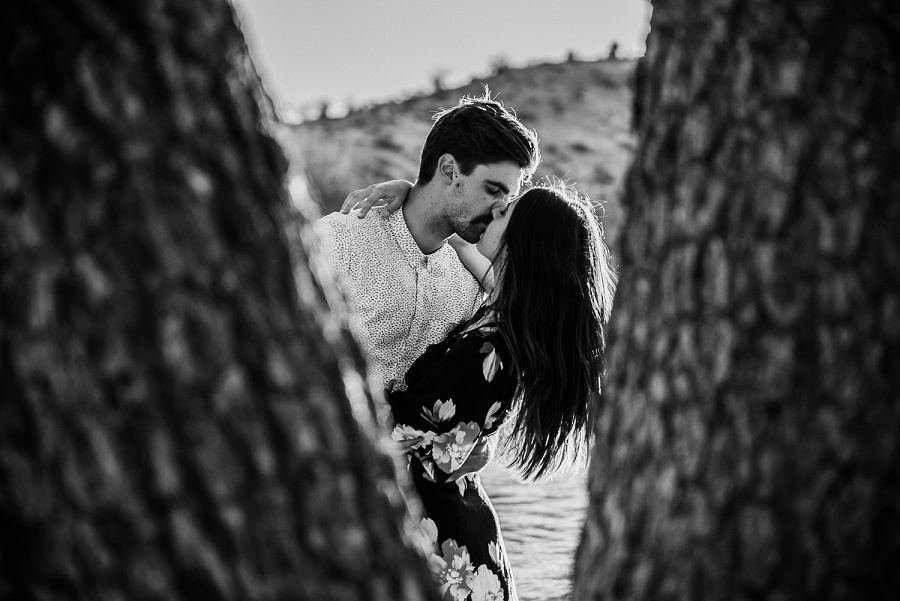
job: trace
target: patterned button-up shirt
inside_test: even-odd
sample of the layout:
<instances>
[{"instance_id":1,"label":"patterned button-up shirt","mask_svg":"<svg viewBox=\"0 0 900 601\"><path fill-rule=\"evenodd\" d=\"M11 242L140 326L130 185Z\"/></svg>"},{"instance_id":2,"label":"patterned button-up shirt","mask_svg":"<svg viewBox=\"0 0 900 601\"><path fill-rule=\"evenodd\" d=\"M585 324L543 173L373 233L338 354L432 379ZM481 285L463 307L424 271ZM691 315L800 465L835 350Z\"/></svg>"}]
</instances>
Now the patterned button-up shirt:
<instances>
[{"instance_id":1,"label":"patterned button-up shirt","mask_svg":"<svg viewBox=\"0 0 900 601\"><path fill-rule=\"evenodd\" d=\"M407 226L401 210L391 214L387 210L375 208L361 220L354 214L331 213L317 221L316 228L323 243L325 254L345 291L350 309L350 327L367 356L372 385L390 390L403 388L406 371L428 346L443 340L455 325L470 318L482 300L481 290L477 282L461 263L449 243L429 255L422 253Z\"/></svg>"}]
</instances>

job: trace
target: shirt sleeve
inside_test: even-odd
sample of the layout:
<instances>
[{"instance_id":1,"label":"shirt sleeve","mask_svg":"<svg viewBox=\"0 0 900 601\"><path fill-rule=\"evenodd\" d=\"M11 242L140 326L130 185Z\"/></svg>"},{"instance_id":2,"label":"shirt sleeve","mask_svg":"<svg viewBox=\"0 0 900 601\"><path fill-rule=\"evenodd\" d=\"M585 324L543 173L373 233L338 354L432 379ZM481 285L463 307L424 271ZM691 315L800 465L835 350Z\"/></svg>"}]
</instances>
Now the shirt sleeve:
<instances>
[{"instance_id":1,"label":"shirt sleeve","mask_svg":"<svg viewBox=\"0 0 900 601\"><path fill-rule=\"evenodd\" d=\"M481 436L495 431L508 413L514 392L513 370L498 332L475 330L459 337L443 355L430 363L410 382L407 390L391 392L389 398L395 423L391 437L399 441L422 437L422 441L413 448L412 455L420 461L428 479L442 483L464 463Z\"/></svg>"},{"instance_id":2,"label":"shirt sleeve","mask_svg":"<svg viewBox=\"0 0 900 601\"><path fill-rule=\"evenodd\" d=\"M314 227L321 243L322 254L334 273L343 279L349 271L349 257L346 245L346 235L343 224L332 214L323 217L316 221Z\"/></svg>"}]
</instances>

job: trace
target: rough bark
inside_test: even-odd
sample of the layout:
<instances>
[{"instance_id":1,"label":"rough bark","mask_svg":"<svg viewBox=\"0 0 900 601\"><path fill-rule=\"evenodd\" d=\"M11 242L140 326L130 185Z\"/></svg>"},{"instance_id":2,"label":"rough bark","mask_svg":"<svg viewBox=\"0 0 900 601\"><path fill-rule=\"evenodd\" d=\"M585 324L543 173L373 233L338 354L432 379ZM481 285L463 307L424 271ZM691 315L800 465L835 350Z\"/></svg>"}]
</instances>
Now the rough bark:
<instances>
[{"instance_id":1,"label":"rough bark","mask_svg":"<svg viewBox=\"0 0 900 601\"><path fill-rule=\"evenodd\" d=\"M895 2L674 0L655 3L645 57L641 62L634 106L638 147L624 195L627 216L618 250L621 277L610 326L608 377L591 471L590 508L576 560L575 599L817 599L886 599L900 596L900 204L900 5Z\"/></svg>"},{"instance_id":2,"label":"rough bark","mask_svg":"<svg viewBox=\"0 0 900 601\"><path fill-rule=\"evenodd\" d=\"M287 192L287 164L267 129L274 116L252 65L230 6L222 0L160 0L130 3L78 1L14 2L4 5L0 36L3 60L0 77L0 597L7 599L437 599L422 554L416 550L391 460L379 450L372 401L361 382L359 354L334 316L341 302L332 282L315 267L314 242L302 214L311 208L298 178Z\"/></svg>"}]
</instances>

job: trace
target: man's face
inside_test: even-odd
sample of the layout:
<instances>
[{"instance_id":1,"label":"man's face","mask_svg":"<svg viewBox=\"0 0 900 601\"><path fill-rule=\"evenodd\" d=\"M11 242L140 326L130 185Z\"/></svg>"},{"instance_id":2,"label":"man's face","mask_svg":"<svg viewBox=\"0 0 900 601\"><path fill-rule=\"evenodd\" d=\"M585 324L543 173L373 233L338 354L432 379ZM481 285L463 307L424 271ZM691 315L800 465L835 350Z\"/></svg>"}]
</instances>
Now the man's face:
<instances>
[{"instance_id":1,"label":"man's face","mask_svg":"<svg viewBox=\"0 0 900 601\"><path fill-rule=\"evenodd\" d=\"M455 233L468 242L475 243L479 240L493 217L493 210L504 208L511 198L517 196L523 175L521 168L515 162L502 162L483 165L479 165L468 175L460 174L450 186L446 214Z\"/></svg>"}]
</instances>

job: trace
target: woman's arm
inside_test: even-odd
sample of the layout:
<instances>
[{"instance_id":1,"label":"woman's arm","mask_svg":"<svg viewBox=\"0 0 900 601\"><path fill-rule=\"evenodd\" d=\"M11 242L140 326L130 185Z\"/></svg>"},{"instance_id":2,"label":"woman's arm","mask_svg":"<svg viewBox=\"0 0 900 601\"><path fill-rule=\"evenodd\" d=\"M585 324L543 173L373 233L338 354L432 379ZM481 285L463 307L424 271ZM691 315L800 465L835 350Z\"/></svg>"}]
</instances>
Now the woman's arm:
<instances>
[{"instance_id":1,"label":"woman's arm","mask_svg":"<svg viewBox=\"0 0 900 601\"><path fill-rule=\"evenodd\" d=\"M449 242L456 252L461 262L466 268L480 283L483 289L489 293L493 290L494 284L494 275L491 262L478 251L475 244L467 242L455 234L449 238Z\"/></svg>"},{"instance_id":2,"label":"woman's arm","mask_svg":"<svg viewBox=\"0 0 900 601\"><path fill-rule=\"evenodd\" d=\"M345 214L355 209L359 210L358 218L363 218L374 206L383 206L393 213L400 208L405 201L410 190L413 186L412 182L398 179L371 185L361 190L357 190L349 194L341 208L341 213Z\"/></svg>"},{"instance_id":3,"label":"woman's arm","mask_svg":"<svg viewBox=\"0 0 900 601\"><path fill-rule=\"evenodd\" d=\"M450 482L467 473L480 470L490 458L493 441L483 444L483 434L490 436L509 413L515 388L514 373L510 361L504 361L494 343L499 343L499 336L480 330L465 333L437 360L424 368L407 390L390 392L388 397L396 424L391 437L398 442L407 442L407 448L420 462L430 480L437 482Z\"/></svg>"}]
</instances>

